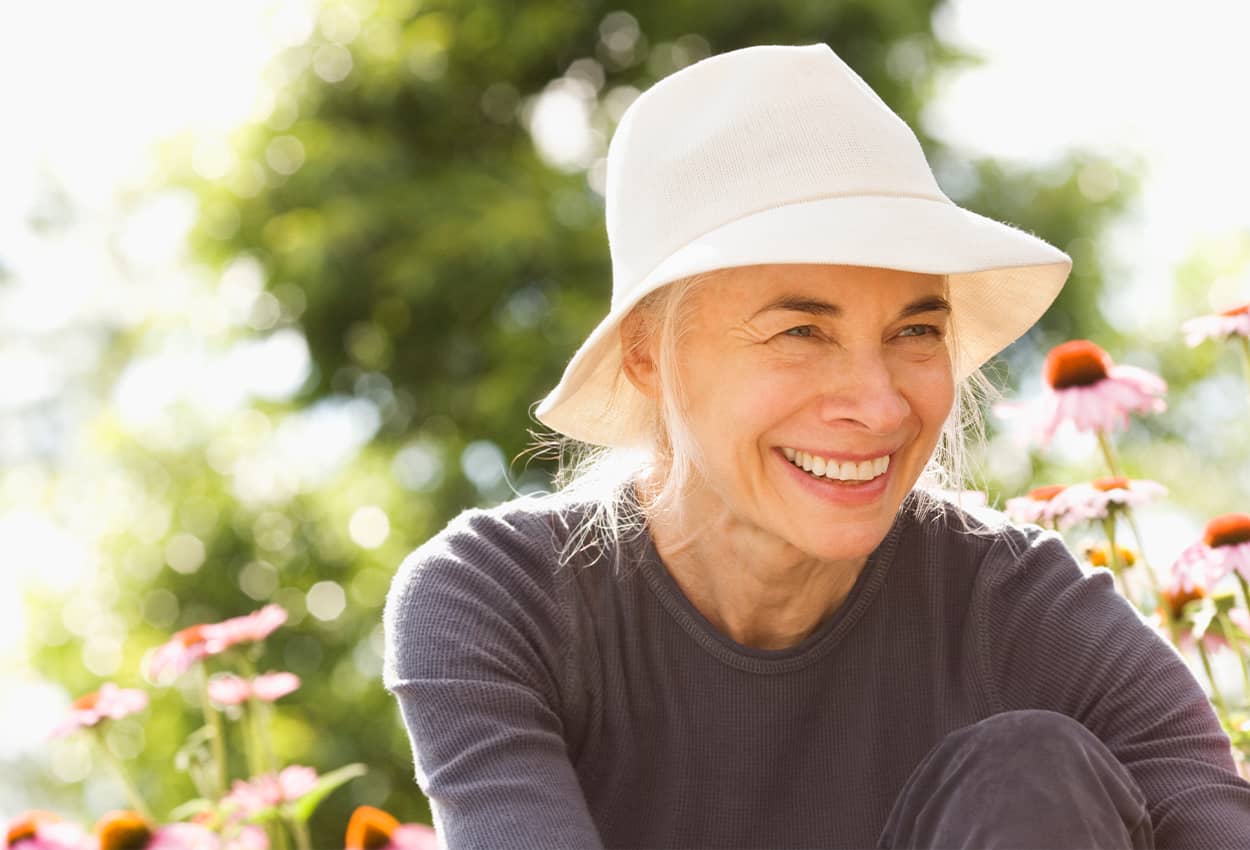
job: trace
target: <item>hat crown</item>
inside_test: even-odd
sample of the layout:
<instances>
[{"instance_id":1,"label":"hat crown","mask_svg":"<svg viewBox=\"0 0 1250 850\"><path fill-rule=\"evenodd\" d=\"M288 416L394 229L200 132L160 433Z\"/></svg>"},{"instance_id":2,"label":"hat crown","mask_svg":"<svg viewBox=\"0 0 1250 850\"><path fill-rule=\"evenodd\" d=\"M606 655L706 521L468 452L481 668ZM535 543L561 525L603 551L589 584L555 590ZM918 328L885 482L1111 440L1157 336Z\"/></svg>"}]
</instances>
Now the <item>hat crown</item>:
<instances>
[{"instance_id":1,"label":"hat crown","mask_svg":"<svg viewBox=\"0 0 1250 850\"><path fill-rule=\"evenodd\" d=\"M606 188L606 221L613 266L612 306L618 306L669 255L704 233L743 216L782 205L835 196L913 196L951 204L937 184L915 134L827 44L799 46L758 45L711 56L662 79L637 98L624 113L609 146Z\"/></svg>"}]
</instances>

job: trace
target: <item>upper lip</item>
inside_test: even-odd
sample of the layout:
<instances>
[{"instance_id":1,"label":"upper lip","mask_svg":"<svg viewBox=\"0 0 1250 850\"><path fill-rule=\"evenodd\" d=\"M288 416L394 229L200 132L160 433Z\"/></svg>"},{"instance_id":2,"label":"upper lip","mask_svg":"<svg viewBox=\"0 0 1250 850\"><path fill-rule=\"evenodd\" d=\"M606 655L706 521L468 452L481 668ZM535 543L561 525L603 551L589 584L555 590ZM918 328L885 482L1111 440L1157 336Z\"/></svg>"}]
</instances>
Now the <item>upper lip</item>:
<instances>
[{"instance_id":1,"label":"upper lip","mask_svg":"<svg viewBox=\"0 0 1250 850\"><path fill-rule=\"evenodd\" d=\"M839 462L859 462L867 460L873 460L885 456L892 456L898 449L888 449L876 452L861 453L839 452L829 452L804 448L798 446L784 445L779 448L790 448L827 460L835 460Z\"/></svg>"}]
</instances>

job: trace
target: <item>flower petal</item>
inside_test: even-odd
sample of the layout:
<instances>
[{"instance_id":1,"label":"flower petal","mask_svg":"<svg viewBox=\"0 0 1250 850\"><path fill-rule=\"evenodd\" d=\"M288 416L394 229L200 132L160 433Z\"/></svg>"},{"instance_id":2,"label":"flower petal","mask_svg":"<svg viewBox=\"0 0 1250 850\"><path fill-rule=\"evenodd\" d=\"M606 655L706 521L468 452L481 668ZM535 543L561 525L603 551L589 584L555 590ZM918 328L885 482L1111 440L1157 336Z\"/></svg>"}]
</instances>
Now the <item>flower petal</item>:
<instances>
[{"instance_id":1,"label":"flower petal","mask_svg":"<svg viewBox=\"0 0 1250 850\"><path fill-rule=\"evenodd\" d=\"M221 705L237 705L246 701L251 694L251 687L247 681L233 674L222 674L211 678L207 684L207 688L210 699Z\"/></svg>"},{"instance_id":2,"label":"flower petal","mask_svg":"<svg viewBox=\"0 0 1250 850\"><path fill-rule=\"evenodd\" d=\"M279 672L260 675L252 681L252 692L256 698L271 702L298 689L300 685L300 680L295 674L287 672Z\"/></svg>"}]
</instances>

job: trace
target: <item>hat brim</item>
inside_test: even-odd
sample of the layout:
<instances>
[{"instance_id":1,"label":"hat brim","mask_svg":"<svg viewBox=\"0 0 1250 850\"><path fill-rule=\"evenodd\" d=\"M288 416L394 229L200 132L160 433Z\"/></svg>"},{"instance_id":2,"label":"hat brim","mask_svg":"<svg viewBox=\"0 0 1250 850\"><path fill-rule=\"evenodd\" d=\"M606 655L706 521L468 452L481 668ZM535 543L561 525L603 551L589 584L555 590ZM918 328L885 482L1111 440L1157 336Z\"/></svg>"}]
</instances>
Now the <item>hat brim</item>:
<instances>
[{"instance_id":1,"label":"hat brim","mask_svg":"<svg viewBox=\"0 0 1250 850\"><path fill-rule=\"evenodd\" d=\"M1071 259L1064 252L1026 232L959 207L948 201L923 197L858 195L822 198L763 210L724 224L673 252L615 304L574 354L557 386L540 402L534 416L546 426L581 441L604 446L637 446L643 443L651 403L626 378L621 369L620 321L641 298L663 285L702 272L720 268L777 263L810 263L872 266L948 276L950 299L958 336L958 359L953 365L956 380L962 379L1029 329L1053 303L1071 270Z\"/></svg>"}]
</instances>

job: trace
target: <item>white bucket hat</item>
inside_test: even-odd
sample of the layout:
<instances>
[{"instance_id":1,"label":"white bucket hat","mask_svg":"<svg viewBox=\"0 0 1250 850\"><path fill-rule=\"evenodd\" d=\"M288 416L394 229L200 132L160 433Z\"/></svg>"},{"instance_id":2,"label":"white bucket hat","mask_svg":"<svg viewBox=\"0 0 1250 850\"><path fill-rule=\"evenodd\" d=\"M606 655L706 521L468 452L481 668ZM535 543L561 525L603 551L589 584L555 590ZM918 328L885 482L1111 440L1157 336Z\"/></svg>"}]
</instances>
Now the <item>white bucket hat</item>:
<instances>
[{"instance_id":1,"label":"white bucket hat","mask_svg":"<svg viewBox=\"0 0 1250 850\"><path fill-rule=\"evenodd\" d=\"M641 298L666 283L718 268L777 263L850 264L946 275L959 338L955 378L963 378L1024 333L1050 306L1068 276L1072 262L1065 253L1028 233L960 208L942 193L912 131L826 43L801 46L758 45L711 56L663 78L638 97L624 113L609 145L606 187L606 222L613 267L611 310L574 354L558 384L540 403L534 415L543 425L584 442L608 446L642 445L652 402L635 388L621 370L620 321Z\"/></svg>"}]
</instances>

